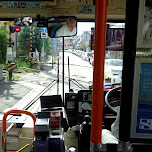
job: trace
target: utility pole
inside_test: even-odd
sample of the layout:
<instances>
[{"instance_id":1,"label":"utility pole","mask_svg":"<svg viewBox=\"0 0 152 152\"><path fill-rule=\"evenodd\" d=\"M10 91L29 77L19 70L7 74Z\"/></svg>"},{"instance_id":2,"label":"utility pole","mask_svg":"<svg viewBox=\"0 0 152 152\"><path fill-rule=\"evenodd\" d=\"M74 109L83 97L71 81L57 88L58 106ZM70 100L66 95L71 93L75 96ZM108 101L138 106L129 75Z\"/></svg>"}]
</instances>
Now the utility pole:
<instances>
[{"instance_id":1,"label":"utility pole","mask_svg":"<svg viewBox=\"0 0 152 152\"><path fill-rule=\"evenodd\" d=\"M47 28L41 28L41 37L42 41L41 52L41 62L44 62L45 50L45 39L48 37ZM42 65L43 65L43 64L42 63Z\"/></svg>"},{"instance_id":2,"label":"utility pole","mask_svg":"<svg viewBox=\"0 0 152 152\"><path fill-rule=\"evenodd\" d=\"M7 70L9 73L9 79L11 82L12 78L12 71L13 73L16 69L16 64L14 63L12 63L12 49L14 45L14 41L12 41L11 36L12 33L16 32L20 32L20 28L18 27L13 27L12 24L14 24L14 21L11 22L7 21L3 23L2 22L1 27L6 27L7 23L9 26L9 37L7 45L7 59L8 63L7 66Z\"/></svg>"},{"instance_id":3,"label":"utility pole","mask_svg":"<svg viewBox=\"0 0 152 152\"><path fill-rule=\"evenodd\" d=\"M8 56L9 61L8 59L8 63L11 63L12 61L12 53L11 40L11 28L12 28L10 24L9 29L9 40L8 44L10 51L9 53L11 54L9 59L9 57ZM13 72L9 71L9 79L11 82L12 78L12 73ZM8 49L7 52L8 54Z\"/></svg>"}]
</instances>

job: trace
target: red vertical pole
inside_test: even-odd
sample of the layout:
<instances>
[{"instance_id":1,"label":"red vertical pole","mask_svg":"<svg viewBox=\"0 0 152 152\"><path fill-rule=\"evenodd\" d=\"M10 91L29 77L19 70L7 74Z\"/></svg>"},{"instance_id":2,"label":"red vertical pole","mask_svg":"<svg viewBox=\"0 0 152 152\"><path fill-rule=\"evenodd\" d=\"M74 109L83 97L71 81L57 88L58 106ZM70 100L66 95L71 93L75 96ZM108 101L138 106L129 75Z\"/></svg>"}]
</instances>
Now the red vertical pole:
<instances>
[{"instance_id":1,"label":"red vertical pole","mask_svg":"<svg viewBox=\"0 0 152 152\"><path fill-rule=\"evenodd\" d=\"M97 144L101 143L101 135L102 127L103 109L103 104L104 88L103 90L104 82L104 67L105 53L106 35L106 30L107 12L107 0L96 0L95 9L95 35L94 54L94 62L93 81L93 95L92 108L91 135L91 143L93 144Z\"/></svg>"}]
</instances>

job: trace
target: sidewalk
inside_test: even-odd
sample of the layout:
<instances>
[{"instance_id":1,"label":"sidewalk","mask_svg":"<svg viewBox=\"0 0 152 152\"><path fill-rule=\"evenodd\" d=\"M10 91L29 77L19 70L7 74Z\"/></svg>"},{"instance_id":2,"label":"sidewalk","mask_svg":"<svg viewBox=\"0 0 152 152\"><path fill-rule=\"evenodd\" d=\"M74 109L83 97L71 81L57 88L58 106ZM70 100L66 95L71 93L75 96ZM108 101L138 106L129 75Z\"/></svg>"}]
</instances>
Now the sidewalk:
<instances>
[{"instance_id":1,"label":"sidewalk","mask_svg":"<svg viewBox=\"0 0 152 152\"><path fill-rule=\"evenodd\" d=\"M14 81L9 81L3 80L5 81L0 81L0 112L3 112L5 109L10 108L16 104L18 102L27 94L32 90L19 84Z\"/></svg>"},{"instance_id":2,"label":"sidewalk","mask_svg":"<svg viewBox=\"0 0 152 152\"><path fill-rule=\"evenodd\" d=\"M21 80L15 81L16 80L9 81L8 78L1 81L0 82L0 112L2 112L6 111L11 108L16 109L21 109L38 95L45 87L43 86L32 83L31 83L27 81L23 77L27 74L29 73L22 73ZM48 69L50 70L49 67Z\"/></svg>"}]
</instances>

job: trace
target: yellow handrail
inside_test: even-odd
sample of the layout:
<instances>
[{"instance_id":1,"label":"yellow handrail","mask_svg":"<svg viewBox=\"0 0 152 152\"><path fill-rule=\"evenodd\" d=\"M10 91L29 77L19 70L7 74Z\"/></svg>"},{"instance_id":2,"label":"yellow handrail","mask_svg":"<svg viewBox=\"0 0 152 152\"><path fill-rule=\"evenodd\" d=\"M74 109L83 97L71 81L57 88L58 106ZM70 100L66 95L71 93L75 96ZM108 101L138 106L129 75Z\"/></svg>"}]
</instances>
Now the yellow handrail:
<instances>
[{"instance_id":1,"label":"yellow handrail","mask_svg":"<svg viewBox=\"0 0 152 152\"><path fill-rule=\"evenodd\" d=\"M26 144L26 145L17 151L15 152L20 152L27 148L30 144Z\"/></svg>"}]
</instances>

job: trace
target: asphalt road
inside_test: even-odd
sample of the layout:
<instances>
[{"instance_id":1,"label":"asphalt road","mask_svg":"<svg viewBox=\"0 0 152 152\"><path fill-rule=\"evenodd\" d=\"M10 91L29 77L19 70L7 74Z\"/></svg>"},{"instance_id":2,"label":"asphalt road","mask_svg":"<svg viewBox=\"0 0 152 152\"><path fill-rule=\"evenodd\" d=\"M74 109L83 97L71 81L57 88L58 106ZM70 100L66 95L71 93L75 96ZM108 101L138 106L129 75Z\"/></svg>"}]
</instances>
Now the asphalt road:
<instances>
[{"instance_id":1,"label":"asphalt road","mask_svg":"<svg viewBox=\"0 0 152 152\"><path fill-rule=\"evenodd\" d=\"M20 79L17 81L11 80L13 81L8 81L8 79L3 80L5 81L0 81L0 112L6 111L11 108L20 109L24 107L28 103L32 100L38 95L48 86L53 86L43 94L48 95L62 94L63 92L62 78L62 55L60 52L60 57L59 64L60 62L59 71L59 83L57 83L57 70L58 72L57 64L52 66L52 64L49 64L49 60L47 65L45 63L41 71L41 72L28 73L22 72L17 74L20 75ZM67 58L69 57L70 61L70 88L72 88L77 94L77 91L84 89L88 89L88 82L92 80L93 74L92 72L93 70L92 66L89 63L74 55L66 52L65 55L65 66L64 89L64 93L69 92L69 83Z\"/></svg>"}]
</instances>

